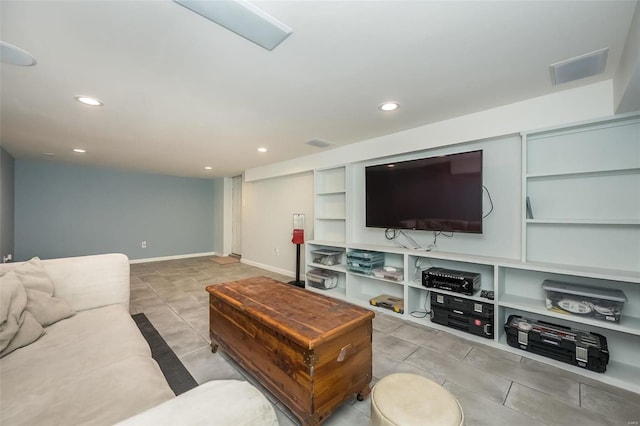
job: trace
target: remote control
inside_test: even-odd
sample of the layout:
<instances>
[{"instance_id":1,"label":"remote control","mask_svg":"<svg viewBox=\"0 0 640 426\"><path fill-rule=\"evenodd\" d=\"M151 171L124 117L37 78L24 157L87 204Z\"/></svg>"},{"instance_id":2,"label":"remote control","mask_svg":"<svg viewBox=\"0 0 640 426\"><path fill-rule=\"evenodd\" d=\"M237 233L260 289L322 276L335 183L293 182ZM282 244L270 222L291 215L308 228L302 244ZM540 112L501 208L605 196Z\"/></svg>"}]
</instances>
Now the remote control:
<instances>
[{"instance_id":1,"label":"remote control","mask_svg":"<svg viewBox=\"0 0 640 426\"><path fill-rule=\"evenodd\" d=\"M484 290L482 290L480 296L486 298L490 300L493 300L494 298L494 291Z\"/></svg>"}]
</instances>

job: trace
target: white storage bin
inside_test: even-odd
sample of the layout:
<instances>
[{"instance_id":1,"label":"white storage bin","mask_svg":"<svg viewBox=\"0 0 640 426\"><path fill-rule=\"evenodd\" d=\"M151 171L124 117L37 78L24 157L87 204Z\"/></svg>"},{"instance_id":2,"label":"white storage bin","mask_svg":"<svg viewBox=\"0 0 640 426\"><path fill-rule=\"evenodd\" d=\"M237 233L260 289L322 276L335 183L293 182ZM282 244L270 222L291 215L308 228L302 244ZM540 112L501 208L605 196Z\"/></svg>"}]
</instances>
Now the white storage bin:
<instances>
[{"instance_id":1,"label":"white storage bin","mask_svg":"<svg viewBox=\"0 0 640 426\"><path fill-rule=\"evenodd\" d=\"M339 250L322 249L318 250L311 250L312 259L312 263L314 263L328 266L332 266L341 263L341 256L343 252Z\"/></svg>"},{"instance_id":2,"label":"white storage bin","mask_svg":"<svg viewBox=\"0 0 640 426\"><path fill-rule=\"evenodd\" d=\"M546 306L550 311L591 317L597 319L619 323L622 310L627 299L625 295L621 290L587 286L582 285L549 280L545 280L542 285L546 296Z\"/></svg>"}]
</instances>

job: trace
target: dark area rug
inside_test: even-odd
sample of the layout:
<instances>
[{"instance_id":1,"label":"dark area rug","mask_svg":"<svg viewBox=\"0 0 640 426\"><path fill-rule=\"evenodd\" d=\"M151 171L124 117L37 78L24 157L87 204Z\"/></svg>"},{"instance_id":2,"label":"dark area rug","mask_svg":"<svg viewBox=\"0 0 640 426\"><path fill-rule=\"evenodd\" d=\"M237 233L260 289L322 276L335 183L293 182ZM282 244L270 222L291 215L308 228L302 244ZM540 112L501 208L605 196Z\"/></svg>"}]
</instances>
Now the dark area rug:
<instances>
[{"instance_id":1,"label":"dark area rug","mask_svg":"<svg viewBox=\"0 0 640 426\"><path fill-rule=\"evenodd\" d=\"M157 362L171 388L176 395L183 393L197 386L198 384L165 341L147 318L143 312L132 316L142 334L148 343L151 349L153 359Z\"/></svg>"}]
</instances>

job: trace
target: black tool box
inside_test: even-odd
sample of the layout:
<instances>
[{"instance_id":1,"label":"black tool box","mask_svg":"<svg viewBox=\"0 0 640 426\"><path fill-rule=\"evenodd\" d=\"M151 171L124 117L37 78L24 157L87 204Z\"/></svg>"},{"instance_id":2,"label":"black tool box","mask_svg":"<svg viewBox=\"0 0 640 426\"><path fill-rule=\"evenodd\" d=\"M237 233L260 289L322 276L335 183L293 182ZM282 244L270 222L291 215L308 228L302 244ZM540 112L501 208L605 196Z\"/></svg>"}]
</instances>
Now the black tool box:
<instances>
[{"instance_id":1,"label":"black tool box","mask_svg":"<svg viewBox=\"0 0 640 426\"><path fill-rule=\"evenodd\" d=\"M510 315L504 327L508 344L513 347L522 349L530 352L600 373L605 372L609 359L609 354L606 337L596 333L577 330L556 324L526 318L516 315Z\"/></svg>"},{"instance_id":2,"label":"black tool box","mask_svg":"<svg viewBox=\"0 0 640 426\"><path fill-rule=\"evenodd\" d=\"M487 338L494 338L494 305L490 303L484 303L455 296L437 293L431 293L431 321L435 323L443 325Z\"/></svg>"}]
</instances>

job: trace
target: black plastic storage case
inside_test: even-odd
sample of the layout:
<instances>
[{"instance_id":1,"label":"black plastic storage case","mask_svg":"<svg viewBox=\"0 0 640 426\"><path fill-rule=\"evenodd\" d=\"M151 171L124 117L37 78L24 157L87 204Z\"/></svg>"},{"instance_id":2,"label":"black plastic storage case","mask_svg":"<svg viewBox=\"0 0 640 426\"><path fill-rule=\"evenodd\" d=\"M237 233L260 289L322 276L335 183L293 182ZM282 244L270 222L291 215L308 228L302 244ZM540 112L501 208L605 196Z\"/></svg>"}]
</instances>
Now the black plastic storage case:
<instances>
[{"instance_id":1,"label":"black plastic storage case","mask_svg":"<svg viewBox=\"0 0 640 426\"><path fill-rule=\"evenodd\" d=\"M487 338L494 338L494 305L491 303L485 303L450 295L431 292L431 321L435 323L443 325Z\"/></svg>"},{"instance_id":2,"label":"black plastic storage case","mask_svg":"<svg viewBox=\"0 0 640 426\"><path fill-rule=\"evenodd\" d=\"M559 325L526 318L516 315L510 315L504 327L507 338L507 342L510 346L521 349L596 372L604 373L609 360L609 354L606 337L597 333L582 331Z\"/></svg>"}]
</instances>

